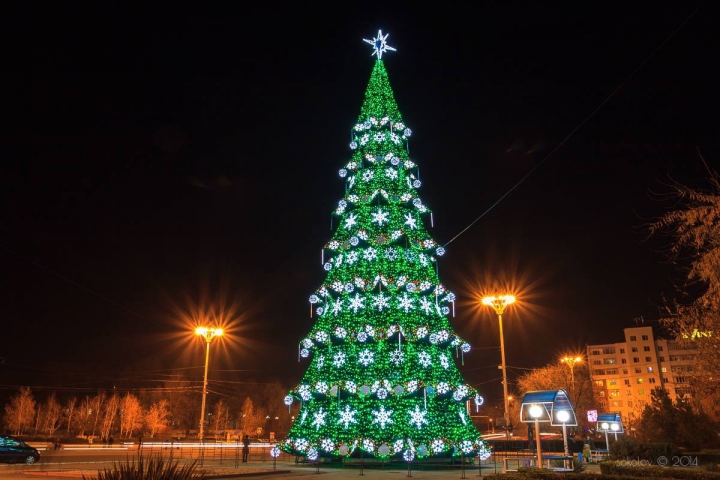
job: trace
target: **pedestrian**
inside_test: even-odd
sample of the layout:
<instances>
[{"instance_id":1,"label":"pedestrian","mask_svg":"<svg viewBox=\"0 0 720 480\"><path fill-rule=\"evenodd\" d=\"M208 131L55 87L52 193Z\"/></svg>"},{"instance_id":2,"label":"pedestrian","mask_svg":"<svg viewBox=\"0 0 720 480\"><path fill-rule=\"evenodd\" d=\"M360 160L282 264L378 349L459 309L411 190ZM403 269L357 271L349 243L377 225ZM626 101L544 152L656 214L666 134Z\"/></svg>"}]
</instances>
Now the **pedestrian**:
<instances>
[{"instance_id":1,"label":"pedestrian","mask_svg":"<svg viewBox=\"0 0 720 480\"><path fill-rule=\"evenodd\" d=\"M584 463L583 454L582 452L578 452L578 459L580 464L582 465Z\"/></svg>"},{"instance_id":2,"label":"pedestrian","mask_svg":"<svg viewBox=\"0 0 720 480\"><path fill-rule=\"evenodd\" d=\"M142 449L143 439L142 435L139 435L138 440L138 448L139 450Z\"/></svg>"},{"instance_id":3,"label":"pedestrian","mask_svg":"<svg viewBox=\"0 0 720 480\"><path fill-rule=\"evenodd\" d=\"M249 440L249 436L246 434L243 438L243 453L242 462L245 463L248 461L249 451L249 446L250 442Z\"/></svg>"},{"instance_id":4,"label":"pedestrian","mask_svg":"<svg viewBox=\"0 0 720 480\"><path fill-rule=\"evenodd\" d=\"M109 436L108 441L108 445L111 449L112 448L114 440L112 436Z\"/></svg>"},{"instance_id":5,"label":"pedestrian","mask_svg":"<svg viewBox=\"0 0 720 480\"><path fill-rule=\"evenodd\" d=\"M92 447L93 441L93 437L89 435L88 437L88 441L89 447Z\"/></svg>"},{"instance_id":6,"label":"pedestrian","mask_svg":"<svg viewBox=\"0 0 720 480\"><path fill-rule=\"evenodd\" d=\"M591 462L591 452L590 445L586 443L583 448L583 454L587 463Z\"/></svg>"}]
</instances>

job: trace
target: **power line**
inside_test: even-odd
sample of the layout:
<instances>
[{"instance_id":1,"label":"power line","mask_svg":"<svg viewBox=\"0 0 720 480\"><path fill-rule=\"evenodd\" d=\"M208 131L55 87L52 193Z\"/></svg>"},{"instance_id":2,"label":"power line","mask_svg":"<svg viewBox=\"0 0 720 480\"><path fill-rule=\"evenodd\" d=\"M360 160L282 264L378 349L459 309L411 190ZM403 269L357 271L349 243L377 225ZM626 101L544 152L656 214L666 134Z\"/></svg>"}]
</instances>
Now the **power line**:
<instances>
[{"instance_id":1,"label":"power line","mask_svg":"<svg viewBox=\"0 0 720 480\"><path fill-rule=\"evenodd\" d=\"M494 208L519 186L547 160L559 149L617 93L624 85L642 69L647 62L655 56L669 40L673 38L680 29L685 26L694 15L701 9L705 2L703 1L672 33L661 42L659 46L634 69L591 113L574 128L570 132L564 139L526 174L504 194L479 216L444 245L445 247L464 233Z\"/></svg>"}]
</instances>

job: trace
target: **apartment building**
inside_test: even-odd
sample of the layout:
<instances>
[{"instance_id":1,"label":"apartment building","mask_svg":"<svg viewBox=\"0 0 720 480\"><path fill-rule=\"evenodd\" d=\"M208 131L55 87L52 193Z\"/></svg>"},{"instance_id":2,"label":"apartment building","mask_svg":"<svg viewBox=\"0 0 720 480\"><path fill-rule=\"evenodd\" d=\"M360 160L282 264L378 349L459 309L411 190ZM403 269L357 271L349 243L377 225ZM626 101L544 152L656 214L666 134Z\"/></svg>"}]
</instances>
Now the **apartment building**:
<instances>
[{"instance_id":1,"label":"apartment building","mask_svg":"<svg viewBox=\"0 0 720 480\"><path fill-rule=\"evenodd\" d=\"M696 351L688 346L672 341L656 338L651 327L635 327L624 329L624 342L600 345L588 345L587 355L596 407L600 412L620 413L625 421L638 417L643 408L650 400L653 388L663 388L667 390L671 398L675 399L681 395L689 396L689 374L692 370Z\"/></svg>"}]
</instances>

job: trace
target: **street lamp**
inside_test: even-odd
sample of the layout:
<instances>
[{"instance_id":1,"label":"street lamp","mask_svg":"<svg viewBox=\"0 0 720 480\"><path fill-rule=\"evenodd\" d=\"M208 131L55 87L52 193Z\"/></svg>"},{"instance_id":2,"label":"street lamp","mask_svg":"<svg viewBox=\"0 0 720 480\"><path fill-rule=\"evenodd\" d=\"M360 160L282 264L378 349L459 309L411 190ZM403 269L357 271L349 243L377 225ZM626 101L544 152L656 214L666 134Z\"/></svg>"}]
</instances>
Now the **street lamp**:
<instances>
[{"instance_id":1,"label":"street lamp","mask_svg":"<svg viewBox=\"0 0 720 480\"><path fill-rule=\"evenodd\" d=\"M520 421L524 423L535 423L535 436L537 455L537 466L542 469L542 459L539 422L549 423L552 426L563 426L563 435L566 457L568 456L566 426L578 425L574 410L565 390L549 390L547 391L537 391L527 392L524 396L521 403Z\"/></svg>"},{"instance_id":2,"label":"street lamp","mask_svg":"<svg viewBox=\"0 0 720 480\"><path fill-rule=\"evenodd\" d=\"M623 433L624 431L621 415L617 413L611 413L609 414L602 414L598 415L598 420L597 429L604 431L605 435L607 452L609 452L609 445L608 432L614 433L616 441L618 433Z\"/></svg>"},{"instance_id":3,"label":"street lamp","mask_svg":"<svg viewBox=\"0 0 720 480\"><path fill-rule=\"evenodd\" d=\"M567 458L569 455L569 451L567 437L567 433L566 426L571 417L570 413L566 410L559 410L556 414L556 419L562 423L563 433L564 453Z\"/></svg>"},{"instance_id":4,"label":"street lamp","mask_svg":"<svg viewBox=\"0 0 720 480\"><path fill-rule=\"evenodd\" d=\"M202 396L201 411L199 427L199 438L202 443L204 436L204 419L206 402L208 374L209 354L210 344L213 338L218 337L223 335L223 330L219 328L198 327L195 331L195 334L203 337L206 342L206 351L204 373L204 378Z\"/></svg>"},{"instance_id":5,"label":"street lamp","mask_svg":"<svg viewBox=\"0 0 720 480\"><path fill-rule=\"evenodd\" d=\"M571 386L573 397L575 396L575 387L574 370L575 364L579 363L583 360L581 356L577 356L573 357L569 356L565 356L560 359L561 362L566 364L570 367L571 377Z\"/></svg>"},{"instance_id":6,"label":"street lamp","mask_svg":"<svg viewBox=\"0 0 720 480\"><path fill-rule=\"evenodd\" d=\"M504 411L505 424L506 428L506 439L509 439L509 416L508 393L508 387L505 354L503 330L502 319L502 315L506 307L516 301L515 297L511 295L504 295L502 296L490 296L482 298L482 304L493 308L498 315L501 350L501 367L503 375Z\"/></svg>"},{"instance_id":7,"label":"street lamp","mask_svg":"<svg viewBox=\"0 0 720 480\"><path fill-rule=\"evenodd\" d=\"M537 453L537 467L542 469L542 464L541 441L540 435L539 422L540 418L546 414L545 409L541 406L536 404L531 406L528 410L529 416L534 420L535 428L536 451Z\"/></svg>"}]
</instances>

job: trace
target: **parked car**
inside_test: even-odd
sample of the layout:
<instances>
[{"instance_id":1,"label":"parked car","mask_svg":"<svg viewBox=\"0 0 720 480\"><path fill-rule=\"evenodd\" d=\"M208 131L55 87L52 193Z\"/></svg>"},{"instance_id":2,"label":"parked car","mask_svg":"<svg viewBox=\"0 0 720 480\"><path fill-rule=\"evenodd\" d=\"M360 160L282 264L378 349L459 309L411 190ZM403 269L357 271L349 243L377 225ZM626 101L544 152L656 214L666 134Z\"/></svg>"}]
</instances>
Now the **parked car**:
<instances>
[{"instance_id":1,"label":"parked car","mask_svg":"<svg viewBox=\"0 0 720 480\"><path fill-rule=\"evenodd\" d=\"M28 445L24 442L11 436L0 435L0 462L7 463L18 463L23 462L27 464L32 464L36 462L40 459L40 455L37 449Z\"/></svg>"}]
</instances>

